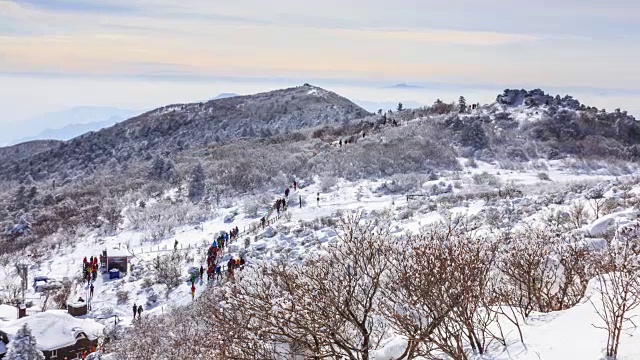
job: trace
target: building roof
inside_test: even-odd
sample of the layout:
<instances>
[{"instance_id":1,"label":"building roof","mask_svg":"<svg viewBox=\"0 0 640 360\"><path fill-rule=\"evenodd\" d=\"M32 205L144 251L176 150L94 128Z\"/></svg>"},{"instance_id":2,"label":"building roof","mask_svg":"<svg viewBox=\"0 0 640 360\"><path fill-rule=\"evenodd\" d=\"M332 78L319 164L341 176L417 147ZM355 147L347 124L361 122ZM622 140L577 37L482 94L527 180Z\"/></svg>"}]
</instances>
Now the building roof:
<instances>
[{"instance_id":1,"label":"building roof","mask_svg":"<svg viewBox=\"0 0 640 360\"><path fill-rule=\"evenodd\" d=\"M64 310L50 310L45 312L32 315L19 319L13 321L0 323L0 330L8 335L10 341L20 328L26 323L31 330L36 339L36 346L39 350L48 351L63 348L75 344L80 336L85 335L88 340L95 340L103 333L104 325L98 323L92 319L86 319L76 318L70 315Z\"/></svg>"},{"instance_id":2,"label":"building roof","mask_svg":"<svg viewBox=\"0 0 640 360\"><path fill-rule=\"evenodd\" d=\"M111 249L107 249L107 257L131 257L131 255L128 251L127 249L122 249L115 248Z\"/></svg>"},{"instance_id":3,"label":"building roof","mask_svg":"<svg viewBox=\"0 0 640 360\"><path fill-rule=\"evenodd\" d=\"M0 306L0 325L7 321L11 321L17 319L18 315L18 310L16 307L8 305L2 304Z\"/></svg>"}]
</instances>

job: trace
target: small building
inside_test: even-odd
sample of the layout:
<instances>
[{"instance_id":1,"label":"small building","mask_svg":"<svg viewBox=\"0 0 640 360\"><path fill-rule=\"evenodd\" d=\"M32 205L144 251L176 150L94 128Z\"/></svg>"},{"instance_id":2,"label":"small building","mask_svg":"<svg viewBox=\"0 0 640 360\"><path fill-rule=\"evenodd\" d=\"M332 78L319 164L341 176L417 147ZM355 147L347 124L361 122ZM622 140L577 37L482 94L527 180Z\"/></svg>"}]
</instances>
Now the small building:
<instances>
[{"instance_id":1,"label":"small building","mask_svg":"<svg viewBox=\"0 0 640 360\"><path fill-rule=\"evenodd\" d=\"M79 299L79 301L67 303L67 310L69 314L75 317L87 315L88 305L86 301L80 301Z\"/></svg>"},{"instance_id":2,"label":"small building","mask_svg":"<svg viewBox=\"0 0 640 360\"><path fill-rule=\"evenodd\" d=\"M120 272L127 273L128 265L129 267L128 261L131 255L126 249L112 248L114 249L110 249L104 250L100 258L101 263L104 264L104 271L108 272L113 269L118 269Z\"/></svg>"},{"instance_id":3,"label":"small building","mask_svg":"<svg viewBox=\"0 0 640 360\"><path fill-rule=\"evenodd\" d=\"M63 310L50 310L11 321L0 321L0 359L6 354L7 346L20 328L26 323L36 340L36 347L43 352L46 360L54 360L80 358L85 351L90 352L96 349L98 344L98 337L102 335L104 326L91 319L81 319L75 318Z\"/></svg>"}]
</instances>

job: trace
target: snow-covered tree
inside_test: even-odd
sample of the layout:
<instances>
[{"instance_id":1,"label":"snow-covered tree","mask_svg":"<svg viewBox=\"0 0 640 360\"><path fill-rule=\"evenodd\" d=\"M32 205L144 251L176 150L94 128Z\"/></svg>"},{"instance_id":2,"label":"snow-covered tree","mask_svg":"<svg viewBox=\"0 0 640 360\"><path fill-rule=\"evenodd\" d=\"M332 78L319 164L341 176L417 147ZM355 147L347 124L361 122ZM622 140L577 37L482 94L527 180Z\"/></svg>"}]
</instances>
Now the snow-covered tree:
<instances>
[{"instance_id":1,"label":"snow-covered tree","mask_svg":"<svg viewBox=\"0 0 640 360\"><path fill-rule=\"evenodd\" d=\"M36 348L36 339L32 334L26 323L17 332L15 336L9 344L8 347L8 351L3 359L8 360L44 360L45 358L43 353Z\"/></svg>"},{"instance_id":2,"label":"snow-covered tree","mask_svg":"<svg viewBox=\"0 0 640 360\"><path fill-rule=\"evenodd\" d=\"M174 163L170 160L166 160L161 157L156 157L153 162L151 169L148 176L150 180L163 181L170 182L174 180L176 175L175 172L175 167Z\"/></svg>"},{"instance_id":3,"label":"snow-covered tree","mask_svg":"<svg viewBox=\"0 0 640 360\"><path fill-rule=\"evenodd\" d=\"M192 171L189 186L189 197L192 202L196 203L200 201L204 197L205 193L205 177L203 165L199 163Z\"/></svg>"},{"instance_id":4,"label":"snow-covered tree","mask_svg":"<svg viewBox=\"0 0 640 360\"><path fill-rule=\"evenodd\" d=\"M466 100L464 97L465 96L460 96L458 102L459 108L459 112L462 113L466 112L467 109Z\"/></svg>"}]
</instances>

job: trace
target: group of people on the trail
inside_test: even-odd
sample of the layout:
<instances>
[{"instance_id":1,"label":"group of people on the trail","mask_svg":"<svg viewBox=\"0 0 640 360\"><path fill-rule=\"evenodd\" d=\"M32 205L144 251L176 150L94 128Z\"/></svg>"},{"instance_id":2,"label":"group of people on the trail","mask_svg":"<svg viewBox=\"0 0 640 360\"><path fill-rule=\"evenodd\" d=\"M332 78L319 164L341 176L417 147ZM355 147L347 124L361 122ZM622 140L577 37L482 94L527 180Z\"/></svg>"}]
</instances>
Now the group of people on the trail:
<instances>
[{"instance_id":1,"label":"group of people on the trail","mask_svg":"<svg viewBox=\"0 0 640 360\"><path fill-rule=\"evenodd\" d=\"M92 282L90 281L95 281L97 278L99 264L98 263L98 257L91 256L90 258L84 257L83 262L83 280L87 282L87 286Z\"/></svg>"},{"instance_id":2,"label":"group of people on the trail","mask_svg":"<svg viewBox=\"0 0 640 360\"><path fill-rule=\"evenodd\" d=\"M238 259L230 258L228 262L227 263L227 267L228 277L233 280L235 279L235 270L241 270L243 269L245 264L245 260L243 256Z\"/></svg>"},{"instance_id":3,"label":"group of people on the trail","mask_svg":"<svg viewBox=\"0 0 640 360\"><path fill-rule=\"evenodd\" d=\"M208 284L214 278L219 281L221 277L223 265L217 255L221 255L228 240L226 241L223 233L217 240L212 243L207 252L207 269L206 271ZM233 278L233 274L236 269L243 268L245 263L244 257L235 260L232 256L227 263L227 270L229 274L229 277ZM195 280L192 275L192 297L195 297ZM204 267L201 266L199 272L200 278L202 281L205 272ZM237 227L233 229L234 236L232 239L236 238L239 231Z\"/></svg>"},{"instance_id":4,"label":"group of people on the trail","mask_svg":"<svg viewBox=\"0 0 640 360\"><path fill-rule=\"evenodd\" d=\"M141 315L143 311L142 305L136 305L136 303L134 303L133 306L133 318L135 321L137 315L139 320L141 319Z\"/></svg>"},{"instance_id":5,"label":"group of people on the trail","mask_svg":"<svg viewBox=\"0 0 640 360\"><path fill-rule=\"evenodd\" d=\"M342 147L344 143L345 147L348 144L357 143L357 139L359 138L359 135L352 135L344 139L340 138L338 143L340 147ZM363 130L362 134L362 138L365 138L366 134Z\"/></svg>"},{"instance_id":6,"label":"group of people on the trail","mask_svg":"<svg viewBox=\"0 0 640 360\"><path fill-rule=\"evenodd\" d=\"M273 208L276 209L278 215L280 215L281 210L283 212L287 210L287 202L285 198L277 199L274 205ZM288 188L286 192L285 193L287 197L288 195Z\"/></svg>"}]
</instances>

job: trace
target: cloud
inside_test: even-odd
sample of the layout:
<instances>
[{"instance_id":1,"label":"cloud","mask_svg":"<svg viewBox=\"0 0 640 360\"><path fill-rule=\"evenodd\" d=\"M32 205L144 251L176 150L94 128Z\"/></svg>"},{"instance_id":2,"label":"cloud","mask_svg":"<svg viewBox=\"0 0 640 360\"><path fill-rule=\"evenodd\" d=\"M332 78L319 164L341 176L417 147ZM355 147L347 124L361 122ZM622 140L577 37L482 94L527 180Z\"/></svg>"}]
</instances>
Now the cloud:
<instances>
[{"instance_id":1,"label":"cloud","mask_svg":"<svg viewBox=\"0 0 640 360\"><path fill-rule=\"evenodd\" d=\"M557 1L544 7L528 6L505 0L470 1L466 0L433 1L429 0L369 0L306 2L295 0L275 0L267 2L255 0L216 1L176 0L86 0L38 1L0 1L0 72L114 76L250 76L319 77L391 79L395 78L462 82L525 81L617 87L630 87L640 80L631 56L639 53L628 46L638 35L631 24L616 23L628 38L575 31L590 26L616 28L605 21L587 23L565 16L572 8L591 19L599 5L593 0L586 0L582 8L567 0Z\"/></svg>"},{"instance_id":2,"label":"cloud","mask_svg":"<svg viewBox=\"0 0 640 360\"><path fill-rule=\"evenodd\" d=\"M103 1L63 0L54 0L50 1L44 0L13 0L12 2L18 5L43 10L49 10L57 12L69 12L74 13L78 12L85 13L89 12L100 13L131 13L137 10L135 7L129 6L125 3L114 4L110 4Z\"/></svg>"},{"instance_id":3,"label":"cloud","mask_svg":"<svg viewBox=\"0 0 640 360\"><path fill-rule=\"evenodd\" d=\"M344 36L356 39L379 40L388 40L409 42L416 43L440 43L462 45L500 45L540 40L540 37L535 35L501 33L495 32L469 31L441 30L434 29L430 30L391 30L377 29L361 30L341 29L333 31L339 36Z\"/></svg>"}]
</instances>

